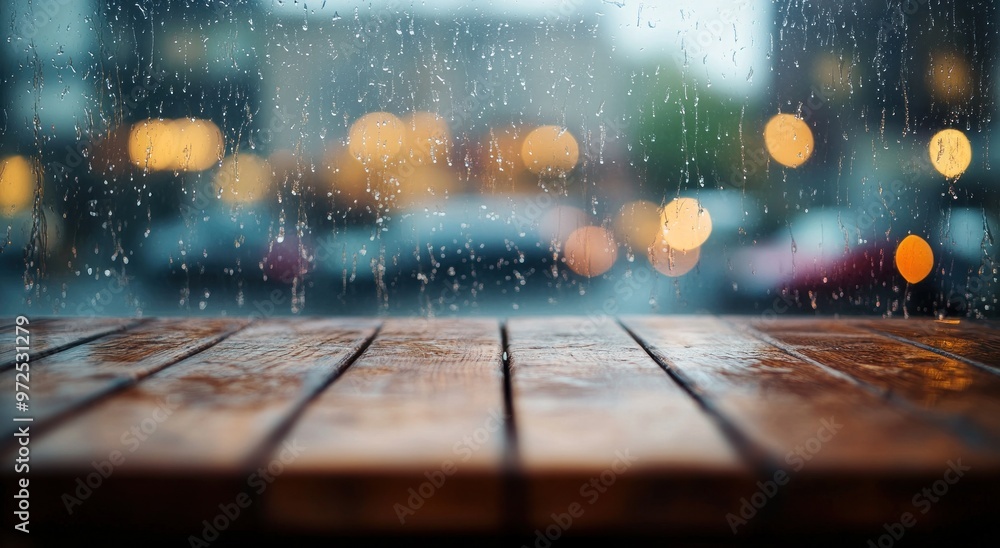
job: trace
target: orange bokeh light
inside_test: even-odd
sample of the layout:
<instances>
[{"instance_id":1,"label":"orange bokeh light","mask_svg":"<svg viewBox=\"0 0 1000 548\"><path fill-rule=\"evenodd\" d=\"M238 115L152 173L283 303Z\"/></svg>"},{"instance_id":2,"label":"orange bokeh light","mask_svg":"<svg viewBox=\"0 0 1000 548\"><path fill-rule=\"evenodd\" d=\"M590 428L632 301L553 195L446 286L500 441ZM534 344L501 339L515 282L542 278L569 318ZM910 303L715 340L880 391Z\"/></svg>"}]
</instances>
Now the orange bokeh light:
<instances>
[{"instance_id":1,"label":"orange bokeh light","mask_svg":"<svg viewBox=\"0 0 1000 548\"><path fill-rule=\"evenodd\" d=\"M565 175L575 167L579 159L579 147L575 138L567 129L552 125L539 127L528 134L523 141L521 151L521 158L526 168L533 173L541 175Z\"/></svg>"},{"instance_id":2,"label":"orange bokeh light","mask_svg":"<svg viewBox=\"0 0 1000 548\"><path fill-rule=\"evenodd\" d=\"M563 251L565 263L574 272L580 275L588 277L598 276L610 270L617 258L617 245L611 232L601 227L593 226L584 226L573 231L566 240Z\"/></svg>"},{"instance_id":3,"label":"orange bokeh light","mask_svg":"<svg viewBox=\"0 0 1000 548\"><path fill-rule=\"evenodd\" d=\"M787 167L796 168L808 160L814 149L814 139L811 129L804 121L790 114L778 114L770 119L765 128L764 133L765 145L772 158L779 163Z\"/></svg>"},{"instance_id":4,"label":"orange bokeh light","mask_svg":"<svg viewBox=\"0 0 1000 548\"><path fill-rule=\"evenodd\" d=\"M901 275L910 283L918 283L927 277L933 269L934 259L932 248L924 239L915 235L909 235L901 241L896 250L895 257L895 264Z\"/></svg>"}]
</instances>

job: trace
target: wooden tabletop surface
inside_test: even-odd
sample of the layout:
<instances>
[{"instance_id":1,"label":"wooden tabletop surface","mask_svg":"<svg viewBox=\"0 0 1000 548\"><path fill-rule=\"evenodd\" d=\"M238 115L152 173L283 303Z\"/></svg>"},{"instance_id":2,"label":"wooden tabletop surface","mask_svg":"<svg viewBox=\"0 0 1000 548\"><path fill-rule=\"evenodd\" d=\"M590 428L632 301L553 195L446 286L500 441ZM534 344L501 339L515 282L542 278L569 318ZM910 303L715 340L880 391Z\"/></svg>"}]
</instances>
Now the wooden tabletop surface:
<instances>
[{"instance_id":1,"label":"wooden tabletop surface","mask_svg":"<svg viewBox=\"0 0 1000 548\"><path fill-rule=\"evenodd\" d=\"M14 420L3 421L3 459L10 464L19 453L17 429L30 424L30 473L14 475L5 463L4 486L22 476L30 478L32 528L128 527L209 538L214 522L219 536L250 532L305 534L522 532L526 535L625 531L733 538L792 532L848 531L874 541L910 518L920 530L967 526L997 515L1000 500L1000 330L986 322L958 321L684 316L570 317L423 319L404 318L156 319L33 319L30 325L30 379L18 378L14 344L0 345L0 404ZM30 385L26 411L17 410L13 387L21 379ZM14 341L13 320L1 324Z\"/></svg>"}]
</instances>

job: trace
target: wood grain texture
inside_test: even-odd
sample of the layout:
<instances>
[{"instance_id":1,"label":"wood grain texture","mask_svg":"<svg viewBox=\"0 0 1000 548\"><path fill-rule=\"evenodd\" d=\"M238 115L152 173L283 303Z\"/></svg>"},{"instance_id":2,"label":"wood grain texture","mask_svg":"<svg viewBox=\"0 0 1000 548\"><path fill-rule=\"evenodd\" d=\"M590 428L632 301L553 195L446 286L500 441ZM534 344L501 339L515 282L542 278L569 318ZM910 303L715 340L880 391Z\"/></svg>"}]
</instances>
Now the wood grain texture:
<instances>
[{"instance_id":1,"label":"wood grain texture","mask_svg":"<svg viewBox=\"0 0 1000 548\"><path fill-rule=\"evenodd\" d=\"M898 519L900 504L921 488L925 477L940 476L949 460L960 459L989 470L995 463L951 433L903 411L845 377L791 355L726 323L707 317L646 317L629 319L625 322L661 362L669 367L767 456L769 467L791 475L790 489L781 491L781 499L764 507L765 524L798 523L820 512L829 523L847 527L877 526L889 519ZM964 516L941 511L931 517L945 522ZM745 325L749 320L732 320ZM852 476L860 481L844 481Z\"/></svg>"},{"instance_id":2,"label":"wood grain texture","mask_svg":"<svg viewBox=\"0 0 1000 548\"><path fill-rule=\"evenodd\" d=\"M639 528L707 529L726 526L719 518L729 510L728 505L753 483L753 475L711 417L611 318L554 317L541 319L512 319L507 326L514 414L516 418L520 468L527 479L531 527L543 529L552 523L552 513L565 513L570 504L578 503L585 512L573 522L576 531L605 529L615 524ZM603 475L613 485L590 486L590 479Z\"/></svg>"},{"instance_id":3,"label":"wood grain texture","mask_svg":"<svg viewBox=\"0 0 1000 548\"><path fill-rule=\"evenodd\" d=\"M283 319L258 323L189 358L148 376L136 385L111 395L32 440L32 483L38 495L32 518L41 526L116 526L121 520L136 527L154 527L182 534L201 534L203 520L212 520L220 511L219 504L232 503L236 494L247 489L256 462L296 413L362 350L376 331L378 321L358 319L305 320ZM77 495L83 480L99 482L99 487L79 505L66 503L68 495ZM260 525L250 516L231 525L232 531ZM112 475L101 481L97 469L113 470Z\"/></svg>"},{"instance_id":4,"label":"wood grain texture","mask_svg":"<svg viewBox=\"0 0 1000 548\"><path fill-rule=\"evenodd\" d=\"M141 320L118 318L74 318L55 321L40 321L28 326L30 333L30 357L32 361L98 338L140 324ZM14 367L16 348L6 342L0 348L0 372ZM12 331L9 341L14 343L14 335Z\"/></svg>"},{"instance_id":5,"label":"wood grain texture","mask_svg":"<svg viewBox=\"0 0 1000 548\"><path fill-rule=\"evenodd\" d=\"M51 421L113 392L134 384L149 375L211 346L247 323L241 320L200 320L195 322L185 319L152 320L125 332L116 332L95 340L31 362L30 373L30 414L34 428L39 429ZM0 394L0 408L11 410L14 406L14 391L5 391ZM8 370L0 374L0 386L13 386L16 371ZM2 426L4 444L10 439L15 427L11 424Z\"/></svg>"},{"instance_id":6,"label":"wood grain texture","mask_svg":"<svg viewBox=\"0 0 1000 548\"><path fill-rule=\"evenodd\" d=\"M287 467L265 498L266 518L274 527L321 532L337 530L378 530L389 535L430 529L479 530L498 527L501 517L501 477L506 448L501 351L499 324L494 320L466 319L454 320L388 319L378 337L361 358L309 406L286 439L295 440L307 449ZM409 489L419 490L431 475L439 477L444 470L453 470L439 488L401 521L395 505L408 506Z\"/></svg>"},{"instance_id":7,"label":"wood grain texture","mask_svg":"<svg viewBox=\"0 0 1000 548\"><path fill-rule=\"evenodd\" d=\"M753 326L792 350L845 373L881 391L889 397L901 398L922 407L942 414L941 420L959 418L968 419L984 431L970 434L977 438L985 435L993 439L994 453L1000 453L1000 376L960 360L878 334L880 326L889 331L919 338L928 326L934 333L943 328L922 321L920 327L907 329L909 322L891 321L862 323L819 319L803 319L796 322L753 321ZM976 347L989 348L993 341L1000 339L1000 333L978 332ZM949 326L943 329L952 333L963 329ZM943 333L934 337L945 338ZM871 325L875 330L864 329Z\"/></svg>"},{"instance_id":8,"label":"wood grain texture","mask_svg":"<svg viewBox=\"0 0 1000 548\"><path fill-rule=\"evenodd\" d=\"M230 472L240 470L275 430L300 406L322 388L355 355L377 328L374 321L340 319L324 320L287 320L257 323L201 353L165 369L95 405L34 442L33 457L41 469L70 466L106 456L110 447L129 451L126 467L134 472L143 468ZM122 443L123 435L144 424L156 423L155 432L134 443Z\"/></svg>"},{"instance_id":9,"label":"wood grain texture","mask_svg":"<svg viewBox=\"0 0 1000 548\"><path fill-rule=\"evenodd\" d=\"M963 360L986 371L1000 376L1000 339L995 329L976 321L939 321L927 319L911 319L907 320L867 320L857 321L856 325L923 346L953 358Z\"/></svg>"}]
</instances>

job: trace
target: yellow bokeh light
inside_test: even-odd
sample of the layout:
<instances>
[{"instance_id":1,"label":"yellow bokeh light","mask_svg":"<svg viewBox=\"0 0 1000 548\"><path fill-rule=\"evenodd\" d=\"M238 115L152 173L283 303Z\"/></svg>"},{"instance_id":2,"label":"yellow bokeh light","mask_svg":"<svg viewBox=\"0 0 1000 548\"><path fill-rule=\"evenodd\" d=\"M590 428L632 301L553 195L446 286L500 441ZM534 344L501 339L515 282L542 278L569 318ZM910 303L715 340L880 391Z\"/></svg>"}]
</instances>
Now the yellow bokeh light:
<instances>
[{"instance_id":1,"label":"yellow bokeh light","mask_svg":"<svg viewBox=\"0 0 1000 548\"><path fill-rule=\"evenodd\" d=\"M398 175L391 174L387 182L392 185L395 181L398 186L397 204L401 207L412 207L418 205L443 207L450 194L460 189L458 178L450 171L442 167L431 165L433 166L418 166L411 169L401 168Z\"/></svg>"},{"instance_id":2,"label":"yellow bokeh light","mask_svg":"<svg viewBox=\"0 0 1000 548\"><path fill-rule=\"evenodd\" d=\"M811 129L804 121L790 114L778 114L770 119L765 128L764 133L765 145L772 158L779 163L787 167L796 168L808 160L814 149L814 139Z\"/></svg>"},{"instance_id":3,"label":"yellow bokeh light","mask_svg":"<svg viewBox=\"0 0 1000 548\"><path fill-rule=\"evenodd\" d=\"M11 215L27 209L32 205L36 184L35 171L32 166L30 160L22 156L16 155L0 159L0 215Z\"/></svg>"},{"instance_id":4,"label":"yellow bokeh light","mask_svg":"<svg viewBox=\"0 0 1000 548\"><path fill-rule=\"evenodd\" d=\"M375 172L368 169L346 149L338 145L330 148L324 156L323 174L338 202L373 205L375 201L375 194L370 192L373 182L379 178Z\"/></svg>"},{"instance_id":5,"label":"yellow bokeh light","mask_svg":"<svg viewBox=\"0 0 1000 548\"><path fill-rule=\"evenodd\" d=\"M215 177L215 184L220 193L221 200L231 203L247 203L259 200L265 196L270 188L272 173L271 167L268 162L254 155L242 153L238 155L226 157Z\"/></svg>"},{"instance_id":6,"label":"yellow bokeh light","mask_svg":"<svg viewBox=\"0 0 1000 548\"><path fill-rule=\"evenodd\" d=\"M132 128L129 136L128 149L130 159L135 166L151 171L174 170L181 171L201 171L210 168L222 159L224 151L224 140L220 129L212 121L196 119L160 120L151 119L137 122Z\"/></svg>"},{"instance_id":7,"label":"yellow bokeh light","mask_svg":"<svg viewBox=\"0 0 1000 548\"><path fill-rule=\"evenodd\" d=\"M480 166L484 189L489 191L518 192L526 189L522 188L521 182L526 170L520 159L523 138L519 134L517 128L511 126L491 129L487 139L480 144L478 165Z\"/></svg>"},{"instance_id":8,"label":"yellow bokeh light","mask_svg":"<svg viewBox=\"0 0 1000 548\"><path fill-rule=\"evenodd\" d=\"M937 52L932 54L929 73L929 83L932 94L936 99L948 102L954 102L969 98L972 87L971 69L967 61L961 56L953 52Z\"/></svg>"},{"instance_id":9,"label":"yellow bokeh light","mask_svg":"<svg viewBox=\"0 0 1000 548\"><path fill-rule=\"evenodd\" d=\"M627 203L621 209L615 220L614 229L619 239L634 249L644 253L653 243L662 230L661 219L661 212L659 206L649 201L640 200Z\"/></svg>"},{"instance_id":10,"label":"yellow bokeh light","mask_svg":"<svg viewBox=\"0 0 1000 548\"><path fill-rule=\"evenodd\" d=\"M696 199L688 198L676 198L664 206L661 214L662 238L665 243L672 248L679 251L688 251L700 247L710 236L712 229L711 217L707 209L703 208Z\"/></svg>"},{"instance_id":11,"label":"yellow bokeh light","mask_svg":"<svg viewBox=\"0 0 1000 548\"><path fill-rule=\"evenodd\" d=\"M383 166L389 163L398 156L403 147L407 131L406 125L396 116L387 112L376 112L367 114L356 120L349 130L348 139L348 148L352 156L368 166Z\"/></svg>"},{"instance_id":12,"label":"yellow bokeh light","mask_svg":"<svg viewBox=\"0 0 1000 548\"><path fill-rule=\"evenodd\" d=\"M435 113L427 112L413 112L405 122L406 135L404 156L417 165L446 162L451 145L451 134L446 120Z\"/></svg>"},{"instance_id":13,"label":"yellow bokeh light","mask_svg":"<svg viewBox=\"0 0 1000 548\"><path fill-rule=\"evenodd\" d=\"M197 119L180 119L171 123L171 129L174 133L177 155L171 168L183 171L200 171L208 169L222 160L224 153L225 144L221 130L212 121Z\"/></svg>"},{"instance_id":14,"label":"yellow bokeh light","mask_svg":"<svg viewBox=\"0 0 1000 548\"><path fill-rule=\"evenodd\" d=\"M137 122L132 128L129 140L129 157L136 166L151 171L173 169L181 150L181 144L170 121L151 119Z\"/></svg>"},{"instance_id":15,"label":"yellow bokeh light","mask_svg":"<svg viewBox=\"0 0 1000 548\"><path fill-rule=\"evenodd\" d=\"M533 173L541 175L564 175L575 167L579 159L579 147L577 141L569 131L558 126L542 126L530 132L525 138L521 150L521 156L525 167Z\"/></svg>"},{"instance_id":16,"label":"yellow bokeh light","mask_svg":"<svg viewBox=\"0 0 1000 548\"><path fill-rule=\"evenodd\" d=\"M563 250L566 264L574 272L580 275L588 277L598 276L608 271L614 264L617 258L617 245L610 231L596 226L585 226L573 231L566 240Z\"/></svg>"},{"instance_id":17,"label":"yellow bokeh light","mask_svg":"<svg viewBox=\"0 0 1000 548\"><path fill-rule=\"evenodd\" d=\"M909 235L901 241L896 250L895 257L895 262L898 272L910 283L918 283L927 277L933 269L934 259L932 248L924 239L915 235Z\"/></svg>"},{"instance_id":18,"label":"yellow bokeh light","mask_svg":"<svg viewBox=\"0 0 1000 548\"><path fill-rule=\"evenodd\" d=\"M661 234L650 247L648 256L651 263L657 271L667 276L674 277L680 277L694 269L700 258L700 248L683 251L671 248Z\"/></svg>"},{"instance_id":19,"label":"yellow bokeh light","mask_svg":"<svg viewBox=\"0 0 1000 548\"><path fill-rule=\"evenodd\" d=\"M946 177L955 178L962 174L970 166L972 159L972 150L971 143L964 133L955 129L945 129L934 135L929 144L929 157L936 170Z\"/></svg>"}]
</instances>

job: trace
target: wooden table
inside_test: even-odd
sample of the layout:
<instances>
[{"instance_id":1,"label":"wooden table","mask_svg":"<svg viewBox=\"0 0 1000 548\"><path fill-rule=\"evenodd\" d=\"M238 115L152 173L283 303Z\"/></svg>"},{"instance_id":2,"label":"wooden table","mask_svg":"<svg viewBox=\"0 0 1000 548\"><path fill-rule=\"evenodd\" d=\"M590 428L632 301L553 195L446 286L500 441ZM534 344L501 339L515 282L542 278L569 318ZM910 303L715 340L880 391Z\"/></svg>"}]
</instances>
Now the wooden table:
<instances>
[{"instance_id":1,"label":"wooden table","mask_svg":"<svg viewBox=\"0 0 1000 548\"><path fill-rule=\"evenodd\" d=\"M32 417L32 423L3 421L4 493L22 476L30 478L31 530L39 535L139 532L198 546L250 538L320 538L327 535L507 535L534 546L581 535L655 535L727 543L808 535L810 539L848 538L862 546L899 531L909 546L931 535L980 535L992 528L1000 504L1000 331L990 323L962 321L675 316L630 318L568 317L425 319L320 318L242 319L52 319L31 321L30 409L15 411L13 345L0 345L0 405L15 417ZM10 474L18 448L15 431L30 424L30 473ZM6 532L12 528L9 494L5 499ZM14 342L12 320L0 322Z\"/></svg>"}]
</instances>

